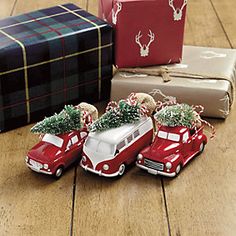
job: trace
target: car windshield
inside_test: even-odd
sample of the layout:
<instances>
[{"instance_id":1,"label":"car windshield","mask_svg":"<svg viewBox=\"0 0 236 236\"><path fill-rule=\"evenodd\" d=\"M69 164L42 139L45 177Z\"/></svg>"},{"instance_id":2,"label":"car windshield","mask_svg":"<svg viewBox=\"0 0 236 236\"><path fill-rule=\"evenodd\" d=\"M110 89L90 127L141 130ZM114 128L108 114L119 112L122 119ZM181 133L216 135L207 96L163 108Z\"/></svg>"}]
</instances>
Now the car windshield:
<instances>
[{"instance_id":1,"label":"car windshield","mask_svg":"<svg viewBox=\"0 0 236 236\"><path fill-rule=\"evenodd\" d=\"M99 153L110 155L114 154L115 149L114 146L114 145L107 143L103 141L98 140L91 137L88 137L87 142L86 140L85 146L90 149Z\"/></svg>"},{"instance_id":2,"label":"car windshield","mask_svg":"<svg viewBox=\"0 0 236 236\"><path fill-rule=\"evenodd\" d=\"M54 145L55 146L56 146L60 148L63 146L63 139L62 139L57 136L49 134L45 134L42 140L43 141Z\"/></svg>"},{"instance_id":3,"label":"car windshield","mask_svg":"<svg viewBox=\"0 0 236 236\"><path fill-rule=\"evenodd\" d=\"M158 137L163 139L167 139L171 141L179 142L180 140L180 136L179 134L164 132L166 131L159 131L158 133Z\"/></svg>"},{"instance_id":4,"label":"car windshield","mask_svg":"<svg viewBox=\"0 0 236 236\"><path fill-rule=\"evenodd\" d=\"M99 141L99 140L89 137L88 137L86 141L85 146L90 149L93 150L97 148Z\"/></svg>"}]
</instances>

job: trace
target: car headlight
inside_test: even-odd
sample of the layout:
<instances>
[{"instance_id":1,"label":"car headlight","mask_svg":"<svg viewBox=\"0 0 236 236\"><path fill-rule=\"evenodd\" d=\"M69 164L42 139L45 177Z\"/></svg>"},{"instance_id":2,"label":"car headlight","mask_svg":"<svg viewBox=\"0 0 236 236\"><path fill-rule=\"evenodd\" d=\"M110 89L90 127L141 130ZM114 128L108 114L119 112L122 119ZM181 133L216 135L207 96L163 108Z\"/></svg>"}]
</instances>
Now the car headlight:
<instances>
[{"instance_id":1,"label":"car headlight","mask_svg":"<svg viewBox=\"0 0 236 236\"><path fill-rule=\"evenodd\" d=\"M86 162L87 159L86 156L83 156L82 159L83 162Z\"/></svg>"},{"instance_id":2,"label":"car headlight","mask_svg":"<svg viewBox=\"0 0 236 236\"><path fill-rule=\"evenodd\" d=\"M45 164L43 165L44 169L48 169L48 164Z\"/></svg>"},{"instance_id":3,"label":"car headlight","mask_svg":"<svg viewBox=\"0 0 236 236\"><path fill-rule=\"evenodd\" d=\"M143 159L143 155L142 154L138 154L137 159L138 160L142 160Z\"/></svg>"},{"instance_id":4,"label":"car headlight","mask_svg":"<svg viewBox=\"0 0 236 236\"><path fill-rule=\"evenodd\" d=\"M27 161L28 163L29 158L27 155L25 158L26 163Z\"/></svg>"},{"instance_id":5,"label":"car headlight","mask_svg":"<svg viewBox=\"0 0 236 236\"><path fill-rule=\"evenodd\" d=\"M167 169L171 169L172 165L170 162L167 162L165 166L166 166Z\"/></svg>"},{"instance_id":6,"label":"car headlight","mask_svg":"<svg viewBox=\"0 0 236 236\"><path fill-rule=\"evenodd\" d=\"M109 169L109 165L108 164L104 164L103 167L103 169L107 171Z\"/></svg>"}]
</instances>

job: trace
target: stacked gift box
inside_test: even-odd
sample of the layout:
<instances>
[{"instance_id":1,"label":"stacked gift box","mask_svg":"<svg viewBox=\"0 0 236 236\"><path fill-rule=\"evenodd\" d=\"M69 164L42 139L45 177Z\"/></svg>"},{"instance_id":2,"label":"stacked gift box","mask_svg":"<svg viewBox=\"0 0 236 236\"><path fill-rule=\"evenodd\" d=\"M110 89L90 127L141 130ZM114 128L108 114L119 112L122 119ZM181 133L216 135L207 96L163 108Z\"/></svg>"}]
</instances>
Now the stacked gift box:
<instances>
[{"instance_id":1,"label":"stacked gift box","mask_svg":"<svg viewBox=\"0 0 236 236\"><path fill-rule=\"evenodd\" d=\"M11 17L0 21L0 130L4 131L36 121L61 110L65 104L77 104L82 101L95 102L109 98L112 73L112 27L107 23L72 4L66 4L33 12L14 17Z\"/></svg>"},{"instance_id":2,"label":"stacked gift box","mask_svg":"<svg viewBox=\"0 0 236 236\"><path fill-rule=\"evenodd\" d=\"M77 104L82 101L93 103L107 99L118 100L126 97L132 92L145 92L154 96L155 100L160 99L158 91L170 96L175 96L177 101L193 105L202 104L205 108L203 115L218 118L226 118L234 99L234 94L236 54L236 50L183 46L184 30L187 0L99 0L99 19L71 3L0 20L0 131L4 131L36 121L61 110L65 104ZM112 80L112 64L118 68Z\"/></svg>"},{"instance_id":3,"label":"stacked gift box","mask_svg":"<svg viewBox=\"0 0 236 236\"><path fill-rule=\"evenodd\" d=\"M221 118L227 118L234 99L234 90L236 74L236 50L198 47L188 46L183 47L184 26L187 4L187 0L168 0L164 1L156 0L147 1L143 0L100 0L99 5L99 13L100 17L112 24L115 30L115 58L114 64L119 68L112 81L111 100L118 100L129 95L132 92L145 92L153 95L156 101L163 99L159 94L163 94L176 97L178 102L194 105L202 104L205 108L203 115L210 117ZM182 48L184 53L182 58Z\"/></svg>"}]
</instances>

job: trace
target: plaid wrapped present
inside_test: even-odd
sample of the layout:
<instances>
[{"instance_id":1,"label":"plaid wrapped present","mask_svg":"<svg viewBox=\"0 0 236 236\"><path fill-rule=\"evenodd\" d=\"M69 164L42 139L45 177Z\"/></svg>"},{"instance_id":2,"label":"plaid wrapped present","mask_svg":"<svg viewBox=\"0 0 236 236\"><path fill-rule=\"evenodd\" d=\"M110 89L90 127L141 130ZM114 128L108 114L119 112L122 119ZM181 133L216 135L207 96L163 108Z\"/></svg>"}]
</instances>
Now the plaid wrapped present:
<instances>
[{"instance_id":1,"label":"plaid wrapped present","mask_svg":"<svg viewBox=\"0 0 236 236\"><path fill-rule=\"evenodd\" d=\"M66 4L5 19L0 21L0 130L4 131L24 125L28 123L42 119L45 116L61 110L65 104L75 104L84 101L92 103L109 98L110 92L110 86L112 75L112 27L103 21L72 4Z\"/></svg>"}]
</instances>

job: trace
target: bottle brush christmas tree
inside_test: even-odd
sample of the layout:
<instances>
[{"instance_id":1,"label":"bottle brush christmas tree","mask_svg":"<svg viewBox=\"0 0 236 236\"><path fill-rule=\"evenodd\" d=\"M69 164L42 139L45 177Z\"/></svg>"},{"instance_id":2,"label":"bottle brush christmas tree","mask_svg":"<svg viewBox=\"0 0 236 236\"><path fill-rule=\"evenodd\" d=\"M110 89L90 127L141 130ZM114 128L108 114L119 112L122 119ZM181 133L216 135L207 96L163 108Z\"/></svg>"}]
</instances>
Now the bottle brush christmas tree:
<instances>
[{"instance_id":1,"label":"bottle brush christmas tree","mask_svg":"<svg viewBox=\"0 0 236 236\"><path fill-rule=\"evenodd\" d=\"M96 121L90 126L90 131L94 132L97 131L102 131L122 126L123 124L132 123L133 123L139 120L141 116L140 113L140 109L139 105L129 105L126 101L122 100L116 105L116 107L111 108Z\"/></svg>"},{"instance_id":2,"label":"bottle brush christmas tree","mask_svg":"<svg viewBox=\"0 0 236 236\"><path fill-rule=\"evenodd\" d=\"M174 104L176 105L166 106L156 113L154 117L158 122L161 125L173 127L178 126L183 126L191 128L196 122L198 119L198 114L194 109L193 107L186 104Z\"/></svg>"},{"instance_id":3,"label":"bottle brush christmas tree","mask_svg":"<svg viewBox=\"0 0 236 236\"><path fill-rule=\"evenodd\" d=\"M46 118L31 128L31 132L34 133L44 134L47 133L56 135L65 133L69 132L73 130L80 130L82 126L81 121L81 111L75 107L71 105L68 105L64 107L64 109L58 114L54 114L53 116Z\"/></svg>"},{"instance_id":4,"label":"bottle brush christmas tree","mask_svg":"<svg viewBox=\"0 0 236 236\"><path fill-rule=\"evenodd\" d=\"M209 127L212 131L211 136L212 139L215 135L216 131L214 127L208 122L202 119L200 115L204 112L204 107L200 105L191 106L187 104L181 103L182 104L177 103L176 98L164 95L165 99L164 98L164 102L158 101L156 110L157 109L158 110L154 116L154 118L156 121L158 125L171 127L182 126L187 127L191 129L195 128L199 128L205 125ZM160 91L157 92L160 93Z\"/></svg>"},{"instance_id":5,"label":"bottle brush christmas tree","mask_svg":"<svg viewBox=\"0 0 236 236\"><path fill-rule=\"evenodd\" d=\"M125 124L127 124L134 123L140 120L142 116L145 116L153 112L153 110L150 105L151 103L153 108L155 105L155 103L153 99L150 95L141 93L137 94L131 93L126 100L120 100L118 103L114 102L110 102L107 107L106 112L96 121L90 126L90 131L94 132L97 131L102 131L113 128L119 127ZM149 102L147 107L147 105L143 101ZM138 101L142 101L142 103L140 102Z\"/></svg>"}]
</instances>

